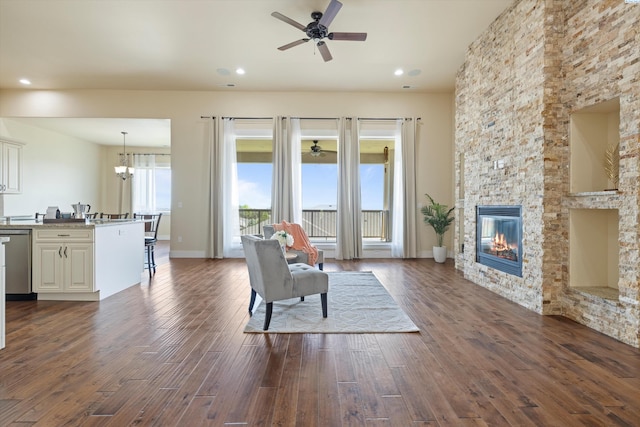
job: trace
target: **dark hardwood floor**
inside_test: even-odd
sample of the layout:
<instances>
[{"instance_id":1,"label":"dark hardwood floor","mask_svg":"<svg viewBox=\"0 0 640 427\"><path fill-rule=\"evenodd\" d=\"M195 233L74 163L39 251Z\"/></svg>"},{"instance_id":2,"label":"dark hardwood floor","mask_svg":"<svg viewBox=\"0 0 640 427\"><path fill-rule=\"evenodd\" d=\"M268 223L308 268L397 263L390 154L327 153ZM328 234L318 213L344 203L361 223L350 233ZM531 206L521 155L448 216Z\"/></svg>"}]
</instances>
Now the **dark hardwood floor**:
<instances>
[{"instance_id":1,"label":"dark hardwood floor","mask_svg":"<svg viewBox=\"0 0 640 427\"><path fill-rule=\"evenodd\" d=\"M325 263L326 271L352 270L373 271L420 329L421 333L387 334L244 334L249 293L245 260L174 259L160 265L150 285L145 272L143 283L99 302L7 302L7 347L0 352L0 426L197 426L201 425L326 426L640 426L640 351L563 318L540 316L464 280L451 264L439 265L430 260L379 260Z\"/></svg>"}]
</instances>

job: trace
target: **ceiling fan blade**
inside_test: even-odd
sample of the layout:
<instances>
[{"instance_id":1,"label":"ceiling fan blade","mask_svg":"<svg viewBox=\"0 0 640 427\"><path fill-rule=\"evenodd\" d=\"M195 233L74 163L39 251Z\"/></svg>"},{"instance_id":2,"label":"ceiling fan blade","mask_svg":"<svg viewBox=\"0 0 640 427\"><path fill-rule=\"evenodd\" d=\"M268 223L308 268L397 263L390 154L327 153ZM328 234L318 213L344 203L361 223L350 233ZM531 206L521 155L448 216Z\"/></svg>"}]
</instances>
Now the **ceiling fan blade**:
<instances>
[{"instance_id":1,"label":"ceiling fan blade","mask_svg":"<svg viewBox=\"0 0 640 427\"><path fill-rule=\"evenodd\" d=\"M333 32L328 34L328 38L331 40L359 41L365 41L367 37L367 33L345 32Z\"/></svg>"},{"instance_id":2,"label":"ceiling fan blade","mask_svg":"<svg viewBox=\"0 0 640 427\"><path fill-rule=\"evenodd\" d=\"M321 41L316 44L321 55L325 62L332 60L332 56L325 42Z\"/></svg>"},{"instance_id":3,"label":"ceiling fan blade","mask_svg":"<svg viewBox=\"0 0 640 427\"><path fill-rule=\"evenodd\" d=\"M341 2L337 0L331 0L331 1L323 15L319 21L319 24L324 26L328 28L342 6Z\"/></svg>"},{"instance_id":4,"label":"ceiling fan blade","mask_svg":"<svg viewBox=\"0 0 640 427\"><path fill-rule=\"evenodd\" d=\"M274 12L270 15L303 31L306 31L306 26L301 24L286 16L278 12Z\"/></svg>"},{"instance_id":5,"label":"ceiling fan blade","mask_svg":"<svg viewBox=\"0 0 640 427\"><path fill-rule=\"evenodd\" d=\"M304 38L306 39L300 39L282 46L278 47L278 50L283 51L301 44L308 42L311 39Z\"/></svg>"}]
</instances>

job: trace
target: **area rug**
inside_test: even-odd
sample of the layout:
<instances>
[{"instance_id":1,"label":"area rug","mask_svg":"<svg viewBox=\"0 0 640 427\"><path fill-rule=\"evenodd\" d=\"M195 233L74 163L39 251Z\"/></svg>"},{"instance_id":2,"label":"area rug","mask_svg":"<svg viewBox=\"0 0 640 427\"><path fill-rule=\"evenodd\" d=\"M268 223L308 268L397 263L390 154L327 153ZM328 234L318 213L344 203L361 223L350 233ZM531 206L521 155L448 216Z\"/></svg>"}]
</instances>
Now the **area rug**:
<instances>
[{"instance_id":1,"label":"area rug","mask_svg":"<svg viewBox=\"0 0 640 427\"><path fill-rule=\"evenodd\" d=\"M328 318L322 318L320 295L307 296L303 302L298 298L274 302L271 322L268 331L262 331L265 315L265 303L261 302L246 326L243 332L252 333L383 333L414 332L420 331L417 327L398 305L372 272L328 272L329 278L328 305Z\"/></svg>"}]
</instances>

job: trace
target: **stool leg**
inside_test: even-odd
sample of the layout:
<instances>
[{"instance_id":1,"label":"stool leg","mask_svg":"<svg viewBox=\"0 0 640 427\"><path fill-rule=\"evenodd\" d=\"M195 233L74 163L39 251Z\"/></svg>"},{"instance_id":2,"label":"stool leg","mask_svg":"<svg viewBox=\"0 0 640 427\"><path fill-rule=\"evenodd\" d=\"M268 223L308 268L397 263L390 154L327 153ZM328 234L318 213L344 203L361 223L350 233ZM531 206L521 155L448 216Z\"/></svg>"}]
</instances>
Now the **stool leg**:
<instances>
[{"instance_id":1,"label":"stool leg","mask_svg":"<svg viewBox=\"0 0 640 427\"><path fill-rule=\"evenodd\" d=\"M152 264L153 268L153 274L155 275L156 270L155 255L155 245L151 245L150 247Z\"/></svg>"},{"instance_id":2,"label":"stool leg","mask_svg":"<svg viewBox=\"0 0 640 427\"><path fill-rule=\"evenodd\" d=\"M147 266L149 273L149 278L150 280L152 276L151 271L151 253L150 246L148 246L146 247L147 257Z\"/></svg>"}]
</instances>

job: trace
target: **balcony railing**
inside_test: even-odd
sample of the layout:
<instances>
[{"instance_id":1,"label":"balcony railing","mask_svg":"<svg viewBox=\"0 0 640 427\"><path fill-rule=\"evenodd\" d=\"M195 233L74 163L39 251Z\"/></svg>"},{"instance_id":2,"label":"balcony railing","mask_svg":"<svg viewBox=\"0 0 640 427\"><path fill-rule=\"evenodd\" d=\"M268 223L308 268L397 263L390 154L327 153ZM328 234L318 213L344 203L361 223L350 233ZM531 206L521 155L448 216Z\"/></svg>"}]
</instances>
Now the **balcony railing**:
<instances>
[{"instance_id":1,"label":"balcony railing","mask_svg":"<svg viewBox=\"0 0 640 427\"><path fill-rule=\"evenodd\" d=\"M309 237L315 239L335 240L337 233L337 210L303 210L302 225ZM362 237L369 239L379 239L383 241L390 241L389 224L389 212L386 210L362 210L361 225ZM271 214L271 210L263 209L239 209L241 234L262 234L262 227L266 224L272 224Z\"/></svg>"}]
</instances>

